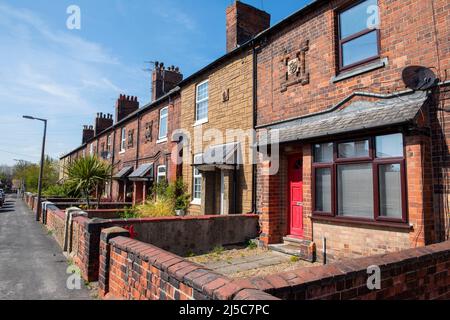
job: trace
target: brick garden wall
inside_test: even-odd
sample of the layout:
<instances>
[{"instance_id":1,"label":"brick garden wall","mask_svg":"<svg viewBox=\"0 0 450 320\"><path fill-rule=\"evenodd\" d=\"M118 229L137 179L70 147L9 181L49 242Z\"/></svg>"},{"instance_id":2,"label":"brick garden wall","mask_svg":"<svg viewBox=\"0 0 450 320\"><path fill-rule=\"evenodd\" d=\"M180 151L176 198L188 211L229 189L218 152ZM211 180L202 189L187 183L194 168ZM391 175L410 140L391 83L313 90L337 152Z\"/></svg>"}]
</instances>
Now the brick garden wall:
<instances>
[{"instance_id":1,"label":"brick garden wall","mask_svg":"<svg viewBox=\"0 0 450 320\"><path fill-rule=\"evenodd\" d=\"M83 278L89 281L96 281L98 277L100 235L103 229L114 227L123 227L131 230L132 237L170 250L176 253L187 255L192 252L198 253L210 251L216 246L243 243L250 239L256 238L258 234L258 216L254 215L234 216L175 217L140 219L122 219L94 221L84 217L74 218L72 243L75 244L71 254L74 258L75 264L81 269Z\"/></svg>"},{"instance_id":2,"label":"brick garden wall","mask_svg":"<svg viewBox=\"0 0 450 320\"><path fill-rule=\"evenodd\" d=\"M281 299L298 300L380 300L403 300L407 299L426 300L450 299L450 242L444 242L426 247L401 251L401 252L356 259L318 267L305 268L260 278L260 277L239 281L235 284L245 288L262 290ZM381 290L370 291L367 286L368 275L367 268L374 265L380 266L381 272Z\"/></svg>"},{"instance_id":3,"label":"brick garden wall","mask_svg":"<svg viewBox=\"0 0 450 320\"><path fill-rule=\"evenodd\" d=\"M47 208L47 221L46 219L47 224L46 226L47 228L52 234L60 246L61 247L65 246L64 245L65 229L65 213L55 207L49 207L51 208Z\"/></svg>"},{"instance_id":4,"label":"brick garden wall","mask_svg":"<svg viewBox=\"0 0 450 320\"><path fill-rule=\"evenodd\" d=\"M125 230L113 228L102 231L99 287L99 297L113 299L140 300L245 300L277 300L273 296L258 290L247 289L236 285L228 278L159 248L151 245L127 238Z\"/></svg>"}]
</instances>

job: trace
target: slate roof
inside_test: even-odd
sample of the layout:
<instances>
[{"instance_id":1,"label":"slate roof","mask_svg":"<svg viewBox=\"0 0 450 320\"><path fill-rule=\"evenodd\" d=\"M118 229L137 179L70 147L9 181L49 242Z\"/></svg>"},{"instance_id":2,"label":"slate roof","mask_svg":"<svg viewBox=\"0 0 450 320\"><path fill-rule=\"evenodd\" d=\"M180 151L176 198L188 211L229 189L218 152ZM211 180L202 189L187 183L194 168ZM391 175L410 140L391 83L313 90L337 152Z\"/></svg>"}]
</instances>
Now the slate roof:
<instances>
[{"instance_id":1,"label":"slate roof","mask_svg":"<svg viewBox=\"0 0 450 320\"><path fill-rule=\"evenodd\" d=\"M269 131L268 135L262 134L259 139L259 144L263 145L267 144L266 136L270 139L272 130L277 130L279 134L279 143L319 138L339 134L353 132L366 129L371 129L388 126L404 124L414 120L425 103L428 97L425 92L417 92L411 94L385 99L381 99L376 102L362 101L357 101L342 109L332 110L328 112L309 117L305 117L267 127Z\"/></svg>"},{"instance_id":2,"label":"slate roof","mask_svg":"<svg viewBox=\"0 0 450 320\"><path fill-rule=\"evenodd\" d=\"M122 179L126 178L129 173L133 170L133 167L129 166L122 168L118 173L113 176L113 179Z\"/></svg>"},{"instance_id":3,"label":"slate roof","mask_svg":"<svg viewBox=\"0 0 450 320\"><path fill-rule=\"evenodd\" d=\"M128 178L132 179L137 178L145 178L145 177L153 168L153 163L148 163L150 164L144 164L138 167L138 169L137 169L128 176Z\"/></svg>"}]
</instances>

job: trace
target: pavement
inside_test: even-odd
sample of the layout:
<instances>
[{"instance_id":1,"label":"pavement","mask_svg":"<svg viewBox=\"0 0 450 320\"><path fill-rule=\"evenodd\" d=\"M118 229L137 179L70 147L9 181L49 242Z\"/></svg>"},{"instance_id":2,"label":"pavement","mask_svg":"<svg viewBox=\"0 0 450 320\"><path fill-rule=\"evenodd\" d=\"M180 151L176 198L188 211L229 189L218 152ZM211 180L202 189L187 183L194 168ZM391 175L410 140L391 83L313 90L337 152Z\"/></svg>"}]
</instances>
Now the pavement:
<instances>
[{"instance_id":1,"label":"pavement","mask_svg":"<svg viewBox=\"0 0 450 320\"><path fill-rule=\"evenodd\" d=\"M4 207L0 209L0 300L91 300L91 292L86 287L83 280L81 283L81 289L69 290L67 286L67 281L70 274L66 273L69 266L66 258L57 243L41 224L35 221L35 217L22 200L18 200L15 195L8 195Z\"/></svg>"}]
</instances>

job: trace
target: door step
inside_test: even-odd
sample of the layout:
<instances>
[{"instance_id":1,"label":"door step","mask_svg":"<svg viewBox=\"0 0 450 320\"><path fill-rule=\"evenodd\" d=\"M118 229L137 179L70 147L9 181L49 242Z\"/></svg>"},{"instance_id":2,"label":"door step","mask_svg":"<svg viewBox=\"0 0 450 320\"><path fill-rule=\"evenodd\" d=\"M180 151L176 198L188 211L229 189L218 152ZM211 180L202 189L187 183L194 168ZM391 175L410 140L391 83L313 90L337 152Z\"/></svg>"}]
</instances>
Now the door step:
<instances>
[{"instance_id":1,"label":"door step","mask_svg":"<svg viewBox=\"0 0 450 320\"><path fill-rule=\"evenodd\" d=\"M268 246L271 250L294 256L306 261L313 262L315 261L315 246L314 242L307 240L288 238L284 238L284 243L271 245Z\"/></svg>"}]
</instances>

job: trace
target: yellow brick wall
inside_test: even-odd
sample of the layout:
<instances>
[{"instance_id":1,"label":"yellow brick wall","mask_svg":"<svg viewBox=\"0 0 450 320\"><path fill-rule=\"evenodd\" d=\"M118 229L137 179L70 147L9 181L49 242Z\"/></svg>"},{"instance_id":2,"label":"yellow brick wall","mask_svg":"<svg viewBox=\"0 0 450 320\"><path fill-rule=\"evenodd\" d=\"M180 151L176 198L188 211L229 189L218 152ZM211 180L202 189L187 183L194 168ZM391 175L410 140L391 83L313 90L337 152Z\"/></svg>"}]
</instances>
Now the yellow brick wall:
<instances>
[{"instance_id":1,"label":"yellow brick wall","mask_svg":"<svg viewBox=\"0 0 450 320\"><path fill-rule=\"evenodd\" d=\"M196 86L204 80L209 80L209 95L208 122L202 125L203 132L210 129L217 129L223 132L224 142L206 142L202 145L201 141L193 140L190 150L185 150L183 160L183 177L192 194L193 173L192 162L194 154L201 153L210 145L215 145L225 143L225 130L230 129L252 130L253 126L253 95L252 91L253 57L251 51L246 51L199 77L182 89L181 96L182 101L180 127L189 132L190 136L194 137ZM252 166L250 161L252 157L249 147L251 142L247 139L242 147L246 154L245 164L238 173L238 208L242 208L239 213L247 213L252 211ZM200 206L191 206L189 214L200 214ZM229 100L224 103L222 94L225 90L229 90Z\"/></svg>"}]
</instances>

